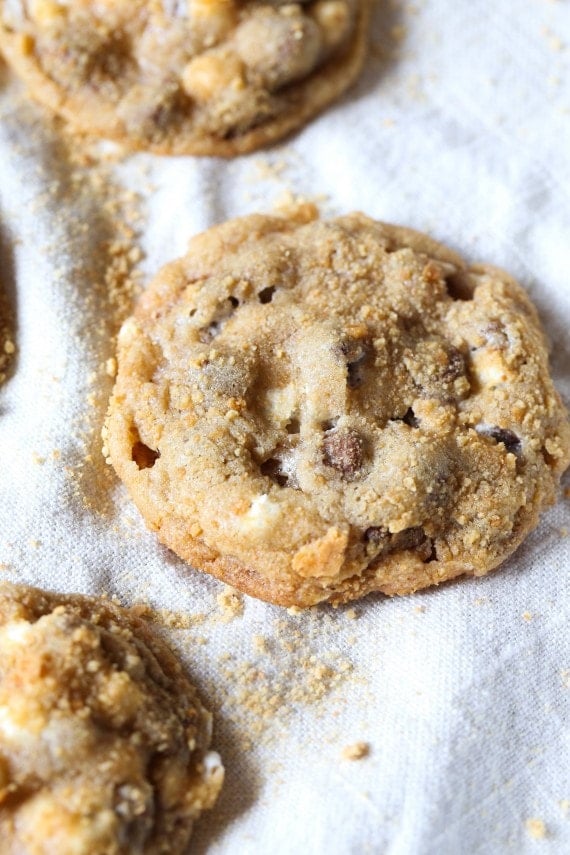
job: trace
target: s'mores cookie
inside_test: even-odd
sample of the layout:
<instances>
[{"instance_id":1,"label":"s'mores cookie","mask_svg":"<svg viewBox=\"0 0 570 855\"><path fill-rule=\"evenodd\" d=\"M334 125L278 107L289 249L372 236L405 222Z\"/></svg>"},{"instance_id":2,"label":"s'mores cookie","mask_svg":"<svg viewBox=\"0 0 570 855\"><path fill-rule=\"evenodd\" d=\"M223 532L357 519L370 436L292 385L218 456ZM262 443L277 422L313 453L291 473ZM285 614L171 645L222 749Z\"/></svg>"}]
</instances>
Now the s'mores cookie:
<instances>
[{"instance_id":1,"label":"s'mores cookie","mask_svg":"<svg viewBox=\"0 0 570 855\"><path fill-rule=\"evenodd\" d=\"M120 333L117 376L105 434L106 453L146 521L164 543L189 562L254 596L284 605L308 606L321 601L344 602L374 591L401 595L464 574L485 575L511 555L555 498L557 484L570 459L569 418L549 375L547 350L537 313L523 289L506 273L488 265L473 265L424 235L354 214L323 222L307 209L292 217L251 216L224 223L193 239L185 256L163 268Z\"/></svg>"},{"instance_id":2,"label":"s'mores cookie","mask_svg":"<svg viewBox=\"0 0 570 855\"><path fill-rule=\"evenodd\" d=\"M8 61L27 84L33 96L64 117L77 130L114 139L131 148L163 153L231 156L267 145L300 126L335 99L354 81L364 61L371 0L308 0L296 3L256 0L29 0L0 0L0 47Z\"/></svg>"},{"instance_id":3,"label":"s'mores cookie","mask_svg":"<svg viewBox=\"0 0 570 855\"><path fill-rule=\"evenodd\" d=\"M219 756L208 750L211 734L211 718L175 657L144 623L108 601L72 595L60 595L5 583L0 585L0 846L5 855L144 855L182 855L186 850L194 822L203 810L213 806L224 778Z\"/></svg>"}]
</instances>

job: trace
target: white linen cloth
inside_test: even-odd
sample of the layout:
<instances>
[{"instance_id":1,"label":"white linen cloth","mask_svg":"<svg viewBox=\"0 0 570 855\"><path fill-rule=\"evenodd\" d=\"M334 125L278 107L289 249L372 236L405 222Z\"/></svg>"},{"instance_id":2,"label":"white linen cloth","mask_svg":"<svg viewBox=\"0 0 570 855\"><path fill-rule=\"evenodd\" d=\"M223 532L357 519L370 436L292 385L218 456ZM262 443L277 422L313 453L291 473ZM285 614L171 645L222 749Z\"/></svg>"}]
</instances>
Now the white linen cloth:
<instances>
[{"instance_id":1,"label":"white linen cloth","mask_svg":"<svg viewBox=\"0 0 570 855\"><path fill-rule=\"evenodd\" d=\"M435 855L570 852L570 648L570 497L562 498L500 572L398 600L370 597L351 610L322 608L296 616L246 597L243 615L226 622L217 599L222 585L188 568L148 533L126 494L100 461L98 435L111 382L100 367L109 356L108 299L94 284L101 247L99 198L73 195L54 132L39 109L26 103L4 68L0 69L0 212L2 235L1 280L15 294L17 363L0 392L0 577L61 590L116 595L125 604L141 602L194 617L189 629L165 629L216 713L216 744L227 766L227 779L218 807L196 825L192 853ZM122 181L145 195L147 215L142 237L146 281L162 264L184 252L188 237L218 221L253 211L269 211L285 189L310 198L324 195L324 214L359 209L374 217L424 230L469 258L505 267L524 284L535 301L553 346L552 369L567 405L570 401L570 7L568 0L419 0L415 2L377 2L372 29L373 50L360 82L343 99L280 147L230 161L136 155L117 168ZM370 755L355 762L341 758L343 747L360 741L370 744ZM247 707L248 685L260 703L249 713ZM275 712L260 719L259 705ZM331 689L318 701L314 689Z\"/></svg>"}]
</instances>

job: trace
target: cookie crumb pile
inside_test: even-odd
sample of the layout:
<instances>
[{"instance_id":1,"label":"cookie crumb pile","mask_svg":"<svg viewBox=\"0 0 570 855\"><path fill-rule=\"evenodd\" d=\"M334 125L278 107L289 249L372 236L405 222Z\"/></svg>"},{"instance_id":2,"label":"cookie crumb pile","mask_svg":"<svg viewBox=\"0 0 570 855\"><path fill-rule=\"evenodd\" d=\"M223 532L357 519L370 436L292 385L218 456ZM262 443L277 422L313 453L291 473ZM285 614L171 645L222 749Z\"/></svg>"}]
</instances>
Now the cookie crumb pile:
<instances>
[{"instance_id":1,"label":"cookie crumb pile","mask_svg":"<svg viewBox=\"0 0 570 855\"><path fill-rule=\"evenodd\" d=\"M263 146L297 128L341 94L357 76L365 56L370 0L306 0L296 3L225 0L155 0L106 0L102 3L35 0L31 3L0 1L0 44L9 62L28 85L32 94L79 130L115 139L131 148L171 154L233 155Z\"/></svg>"},{"instance_id":2,"label":"cookie crumb pile","mask_svg":"<svg viewBox=\"0 0 570 855\"><path fill-rule=\"evenodd\" d=\"M243 591L278 604L302 608L320 601L344 602L374 591L400 595L464 574L484 575L508 557L537 522L540 512L554 500L559 479L570 459L570 430L567 414L549 376L546 346L535 309L520 286L504 272L485 265L468 266L460 257L423 235L353 214L323 223L306 205L296 217L249 216L218 226L193 239L187 255L161 271L120 333L117 379L105 432L105 451L150 527L181 557Z\"/></svg>"},{"instance_id":3,"label":"cookie crumb pile","mask_svg":"<svg viewBox=\"0 0 570 855\"><path fill-rule=\"evenodd\" d=\"M346 746L342 749L341 756L344 760L356 761L367 757L370 752L370 746L365 742L360 741Z\"/></svg>"},{"instance_id":4,"label":"cookie crumb pile","mask_svg":"<svg viewBox=\"0 0 570 855\"><path fill-rule=\"evenodd\" d=\"M3 583L0 587L0 827L2 851L45 853L169 853L179 855L186 851L194 820L215 802L224 778L219 756L208 750L211 734L211 718L171 651L139 620L108 601L52 594L35 589Z\"/></svg>"},{"instance_id":5,"label":"cookie crumb pile","mask_svg":"<svg viewBox=\"0 0 570 855\"><path fill-rule=\"evenodd\" d=\"M539 818L530 818L525 821L525 827L527 832L530 837L536 840L542 840L546 839L548 835L546 826L543 820Z\"/></svg>"}]
</instances>

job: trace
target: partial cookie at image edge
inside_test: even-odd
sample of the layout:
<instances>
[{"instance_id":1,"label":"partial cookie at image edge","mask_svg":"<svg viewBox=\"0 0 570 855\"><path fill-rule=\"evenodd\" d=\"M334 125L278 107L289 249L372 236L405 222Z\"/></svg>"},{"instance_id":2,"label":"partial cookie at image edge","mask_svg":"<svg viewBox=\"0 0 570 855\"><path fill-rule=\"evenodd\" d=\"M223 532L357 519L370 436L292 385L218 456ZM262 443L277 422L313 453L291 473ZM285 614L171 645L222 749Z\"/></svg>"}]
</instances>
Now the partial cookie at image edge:
<instances>
[{"instance_id":1,"label":"partial cookie at image edge","mask_svg":"<svg viewBox=\"0 0 570 855\"><path fill-rule=\"evenodd\" d=\"M43 70L34 53L35 35L28 27L17 29L14 24L5 22L0 28L0 48L9 64L24 81L33 97L66 120L75 131L111 139L132 150L147 150L158 154L232 157L270 145L301 127L339 97L356 79L365 60L372 3L368 0L357 0L354 30L339 54L335 52L305 75L301 74L284 87L271 94L268 104L261 109L260 116L248 128L246 120L236 120L237 124L214 133L215 120L211 129L194 127L191 118L184 115L185 109L175 110L180 127L170 126L167 105L174 97L164 82L156 91L145 93L145 85L137 96L141 105L149 98L147 120L136 108L137 124L129 127L131 108L125 111L125 119L120 119L116 104L97 101L97 93L69 93ZM224 123L233 113L228 109L219 113ZM201 68L197 78L201 89L205 85ZM232 81L228 81L220 91L231 91ZM202 56L209 57L213 50L207 49ZM204 106L208 109L209 98L204 97ZM272 3L260 5L272 10ZM252 94L251 109L255 108L255 100ZM337 0L328 0L330 6Z\"/></svg>"},{"instance_id":2,"label":"partial cookie at image edge","mask_svg":"<svg viewBox=\"0 0 570 855\"><path fill-rule=\"evenodd\" d=\"M214 804L224 779L220 756L209 750L212 720L174 654L143 621L109 601L77 595L62 595L7 582L0 584L0 651L3 659L0 677L0 829L7 851L46 853L105 852L111 855L126 851L170 855L184 855L196 819Z\"/></svg>"}]
</instances>

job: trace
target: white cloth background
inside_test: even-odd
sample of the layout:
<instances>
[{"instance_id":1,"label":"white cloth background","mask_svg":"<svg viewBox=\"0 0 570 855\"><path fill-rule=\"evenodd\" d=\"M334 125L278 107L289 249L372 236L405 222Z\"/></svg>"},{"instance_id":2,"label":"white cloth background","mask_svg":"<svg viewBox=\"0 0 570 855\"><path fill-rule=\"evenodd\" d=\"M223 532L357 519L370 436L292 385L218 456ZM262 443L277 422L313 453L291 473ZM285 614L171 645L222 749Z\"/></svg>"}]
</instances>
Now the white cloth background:
<instances>
[{"instance_id":1,"label":"white cloth background","mask_svg":"<svg viewBox=\"0 0 570 855\"><path fill-rule=\"evenodd\" d=\"M562 497L503 570L485 579L462 581L404 599L369 598L358 606L355 620L344 610L323 608L297 616L247 598L243 616L225 623L217 599L221 585L189 569L148 534L122 488L103 472L97 438L110 381L99 368L109 354L106 296L93 285L101 249L100 198L70 194L65 162L40 110L27 106L4 68L0 72L0 209L2 236L2 280L14 297L17 316L15 373L0 390L0 576L67 591L108 592L128 604L141 601L196 617L189 630L166 630L216 712L217 744L227 765L227 781L217 809L198 823L191 851L198 853L381 853L419 855L570 852L569 649L570 499ZM570 403L570 3L566 0L420 0L413 2L377 2L371 36L375 46L359 84L346 97L286 143L264 154L228 160L134 156L119 169L123 182L145 194L148 214L142 235L147 276L184 251L189 235L227 217L270 208L284 190L311 197L325 195L324 214L360 209L372 216L425 230L470 258L503 266L520 279L535 300L553 345L552 365L559 390ZM255 692L273 678L279 702L264 722L244 708L244 664L259 668ZM341 748L358 740L370 743L370 757L352 762L341 759ZM312 700L316 671L323 663L331 665L320 685L335 684L319 702ZM535 840L525 822L542 819L547 837ZM260 158L279 167L259 172Z\"/></svg>"}]
</instances>

